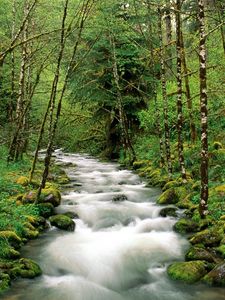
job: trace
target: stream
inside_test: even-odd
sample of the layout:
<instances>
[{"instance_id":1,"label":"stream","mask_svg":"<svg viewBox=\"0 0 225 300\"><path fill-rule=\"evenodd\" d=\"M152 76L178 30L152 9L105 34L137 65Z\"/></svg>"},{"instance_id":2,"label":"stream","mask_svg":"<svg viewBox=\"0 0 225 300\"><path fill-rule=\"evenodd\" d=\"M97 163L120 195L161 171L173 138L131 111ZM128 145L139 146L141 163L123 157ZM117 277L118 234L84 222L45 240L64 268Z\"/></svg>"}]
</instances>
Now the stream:
<instances>
[{"instance_id":1,"label":"stream","mask_svg":"<svg viewBox=\"0 0 225 300\"><path fill-rule=\"evenodd\" d=\"M166 269L171 262L182 260L188 247L188 240L171 230L177 219L171 217L161 218L159 213L162 208L154 203L160 192L158 188L149 188L137 175L130 171L120 169L118 164L101 162L86 155L68 154L57 151L56 158L56 163L74 163L64 168L71 180L70 184L66 185L63 191L62 204L57 209L57 213L70 212L78 213L79 219L75 219L76 225L75 232L60 231L53 226L38 239L30 242L23 249L23 256L31 258L37 261L43 270L43 275L35 280L19 280L14 283L10 291L0 298L7 300L119 300L225 300L224 289L212 288L199 284L190 286L171 281L167 276Z\"/></svg>"}]
</instances>

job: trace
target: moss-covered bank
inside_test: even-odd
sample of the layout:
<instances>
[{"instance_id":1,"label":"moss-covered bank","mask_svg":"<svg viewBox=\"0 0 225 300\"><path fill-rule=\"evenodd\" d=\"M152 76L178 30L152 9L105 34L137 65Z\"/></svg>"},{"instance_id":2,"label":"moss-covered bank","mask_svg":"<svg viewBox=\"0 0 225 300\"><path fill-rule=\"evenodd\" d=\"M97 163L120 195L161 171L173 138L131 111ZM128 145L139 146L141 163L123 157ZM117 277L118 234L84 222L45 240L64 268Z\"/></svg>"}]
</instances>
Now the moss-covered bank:
<instances>
[{"instance_id":1,"label":"moss-covered bank","mask_svg":"<svg viewBox=\"0 0 225 300\"><path fill-rule=\"evenodd\" d=\"M174 226L174 230L179 233L186 235L190 242L190 247L185 256L185 261L172 263L168 268L168 275L172 280L176 280L188 283L195 283L200 281L210 285L221 286L225 286L225 203L225 192L224 175L219 165L225 161L225 151L222 147L221 143L214 143L213 149L210 158L210 166L212 171L209 192L209 214L206 219L201 220L198 210L199 195L200 187L199 174L196 172L194 164L190 169L186 183L181 179L179 173L175 171L172 178L168 178L165 168L159 168L154 160L142 160L134 162L133 169L147 181L147 185L152 186L157 186L162 188L162 193L157 200L158 204L163 206L160 215L166 217L166 216L175 217L177 216L176 210L180 208L182 213L180 218Z\"/></svg>"}]
</instances>

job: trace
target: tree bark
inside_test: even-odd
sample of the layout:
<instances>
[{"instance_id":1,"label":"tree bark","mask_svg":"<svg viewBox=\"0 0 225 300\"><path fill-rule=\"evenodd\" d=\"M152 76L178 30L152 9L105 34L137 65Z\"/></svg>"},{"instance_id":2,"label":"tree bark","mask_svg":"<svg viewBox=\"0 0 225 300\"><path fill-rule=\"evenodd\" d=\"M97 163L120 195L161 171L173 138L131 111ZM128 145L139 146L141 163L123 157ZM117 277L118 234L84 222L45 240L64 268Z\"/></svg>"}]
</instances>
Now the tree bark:
<instances>
[{"instance_id":1,"label":"tree bark","mask_svg":"<svg viewBox=\"0 0 225 300\"><path fill-rule=\"evenodd\" d=\"M74 71L74 63L78 45L79 44L84 25L84 24L94 2L91 0L87 0L86 2L84 1L82 6L81 13L81 17L79 20L79 30L77 40L74 46L69 65L67 71L62 90L59 99L55 119L52 119L53 122L50 128L51 130L49 136L49 140L48 144L44 163L45 165L44 171L43 171L41 183L37 193L37 198L36 202L38 202L42 190L45 186L49 172L49 170L53 149L53 145L57 127L61 112L63 98L67 87L68 81L72 71ZM63 20L62 24L61 39L61 51L63 47L64 49L66 39L65 32L65 21L67 16L67 12L68 4L69 0L66 0L65 2ZM58 60L62 59L63 53L59 52ZM51 94L50 101L51 101L52 96ZM57 89L57 84L56 87Z\"/></svg>"},{"instance_id":2,"label":"tree bark","mask_svg":"<svg viewBox=\"0 0 225 300\"><path fill-rule=\"evenodd\" d=\"M131 140L128 127L126 114L124 110L122 97L121 90L119 82L119 78L117 62L116 51L115 42L113 34L111 34L110 38L113 54L113 75L117 93L117 106L119 113L119 121L121 129L122 137L122 142L124 147L125 153L128 152L129 158L130 163L134 163L136 156Z\"/></svg>"},{"instance_id":3,"label":"tree bark","mask_svg":"<svg viewBox=\"0 0 225 300\"><path fill-rule=\"evenodd\" d=\"M184 159L183 148L183 138L182 134L183 128L183 117L182 90L182 60L181 39L181 18L180 14L181 8L181 2L182 1L178 0L176 2L176 10L177 8L176 15L176 43L177 65L177 122L178 144L178 157L180 166L181 174L183 180L186 181L186 172Z\"/></svg>"},{"instance_id":4,"label":"tree bark","mask_svg":"<svg viewBox=\"0 0 225 300\"><path fill-rule=\"evenodd\" d=\"M201 218L205 218L208 213L208 119L207 96L207 69L206 62L207 64L206 57L206 44L205 21L205 9L203 0L198 0L199 16L200 35L199 50L199 55L200 65L199 69L200 91L200 101L201 123L201 189L200 196L199 211Z\"/></svg>"},{"instance_id":5,"label":"tree bark","mask_svg":"<svg viewBox=\"0 0 225 300\"><path fill-rule=\"evenodd\" d=\"M170 0L166 0L165 18L166 30L166 38L167 48L168 62L167 64L169 68L169 70L172 70L173 66L172 53L171 45L172 39L172 27L171 12L170 8L171 4L170 5Z\"/></svg>"},{"instance_id":6,"label":"tree bark","mask_svg":"<svg viewBox=\"0 0 225 300\"><path fill-rule=\"evenodd\" d=\"M187 105L189 116L190 132L191 142L194 144L196 140L197 136L196 128L193 115L193 109L191 93L189 81L188 71L186 59L185 49L182 30L181 28L180 37L181 46L182 54L182 62L184 74L184 78L185 86L186 91L185 92L187 101Z\"/></svg>"},{"instance_id":7,"label":"tree bark","mask_svg":"<svg viewBox=\"0 0 225 300\"><path fill-rule=\"evenodd\" d=\"M165 69L164 52L163 48L162 29L162 16L161 11L162 10L158 9L158 24L160 47L160 53L161 73L161 81L162 91L163 105L164 125L165 144L166 156L168 173L169 177L172 177L172 163L171 158L170 139L170 131L169 127L168 110L168 100L167 95L166 80Z\"/></svg>"}]
</instances>

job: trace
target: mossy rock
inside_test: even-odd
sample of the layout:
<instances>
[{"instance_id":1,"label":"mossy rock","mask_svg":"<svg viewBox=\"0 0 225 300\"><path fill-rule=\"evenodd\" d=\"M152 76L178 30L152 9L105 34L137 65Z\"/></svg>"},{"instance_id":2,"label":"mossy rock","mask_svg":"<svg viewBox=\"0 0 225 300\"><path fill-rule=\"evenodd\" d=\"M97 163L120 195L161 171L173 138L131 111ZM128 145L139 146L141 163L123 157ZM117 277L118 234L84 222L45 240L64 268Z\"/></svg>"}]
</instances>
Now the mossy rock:
<instances>
[{"instance_id":1,"label":"mossy rock","mask_svg":"<svg viewBox=\"0 0 225 300\"><path fill-rule=\"evenodd\" d=\"M179 180L172 180L166 183L162 189L164 191L166 191L168 189L177 187L182 185L182 181L178 179Z\"/></svg>"},{"instance_id":2,"label":"mossy rock","mask_svg":"<svg viewBox=\"0 0 225 300\"><path fill-rule=\"evenodd\" d=\"M189 219L185 218L181 218L178 222L175 223L174 227L173 227L176 232L183 233L197 232L198 230L198 223L195 222Z\"/></svg>"},{"instance_id":3,"label":"mossy rock","mask_svg":"<svg viewBox=\"0 0 225 300\"><path fill-rule=\"evenodd\" d=\"M22 203L25 204L32 204L36 201L37 197L37 191L35 190L31 190L33 191L30 191L25 194L24 195L22 199Z\"/></svg>"},{"instance_id":4,"label":"mossy rock","mask_svg":"<svg viewBox=\"0 0 225 300\"><path fill-rule=\"evenodd\" d=\"M216 150L224 148L223 147L222 143L221 143L217 141L216 140L213 144L213 148Z\"/></svg>"},{"instance_id":5,"label":"mossy rock","mask_svg":"<svg viewBox=\"0 0 225 300\"><path fill-rule=\"evenodd\" d=\"M212 227L214 228L206 229L197 233L190 238L190 243L193 244L202 244L206 246L217 246L220 242L222 239L224 235L223 230L220 228Z\"/></svg>"},{"instance_id":6,"label":"mossy rock","mask_svg":"<svg viewBox=\"0 0 225 300\"><path fill-rule=\"evenodd\" d=\"M50 203L41 203L37 204L37 205L39 212L40 216L45 217L43 218L47 218L53 215L54 213L54 206Z\"/></svg>"},{"instance_id":7,"label":"mossy rock","mask_svg":"<svg viewBox=\"0 0 225 300\"><path fill-rule=\"evenodd\" d=\"M20 252L11 247L7 247L8 248L4 249L4 252L2 257L6 259L18 259L20 256Z\"/></svg>"},{"instance_id":8,"label":"mossy rock","mask_svg":"<svg viewBox=\"0 0 225 300\"><path fill-rule=\"evenodd\" d=\"M172 180L166 183L163 187L163 191L168 190L166 189L181 187L185 187L186 189L192 186L193 184L193 180L191 179L187 179L187 180L184 184L184 180L181 178L179 178L175 180Z\"/></svg>"},{"instance_id":9,"label":"mossy rock","mask_svg":"<svg viewBox=\"0 0 225 300\"><path fill-rule=\"evenodd\" d=\"M177 208L173 207L166 207L162 209L161 208L159 215L163 217L171 216L172 217L177 217L177 212L176 214Z\"/></svg>"},{"instance_id":10,"label":"mossy rock","mask_svg":"<svg viewBox=\"0 0 225 300\"><path fill-rule=\"evenodd\" d=\"M204 261L191 261L187 262L179 262L172 264L168 267L167 272L169 276L171 279L181 281L190 284L198 282L207 272L206 269L206 265Z\"/></svg>"},{"instance_id":11,"label":"mossy rock","mask_svg":"<svg viewBox=\"0 0 225 300\"><path fill-rule=\"evenodd\" d=\"M22 240L21 239L15 232L11 231L0 231L0 240L4 241L2 242L6 241L10 244L9 245L16 249L19 249L20 248L22 244Z\"/></svg>"},{"instance_id":12,"label":"mossy rock","mask_svg":"<svg viewBox=\"0 0 225 300\"><path fill-rule=\"evenodd\" d=\"M200 181L196 181L192 186L191 189L192 191L199 192L201 188L201 182Z\"/></svg>"},{"instance_id":13,"label":"mossy rock","mask_svg":"<svg viewBox=\"0 0 225 300\"><path fill-rule=\"evenodd\" d=\"M40 203L50 203L55 207L59 206L61 202L61 195L59 190L53 187L48 188L42 189L41 196L39 202Z\"/></svg>"},{"instance_id":14,"label":"mossy rock","mask_svg":"<svg viewBox=\"0 0 225 300\"><path fill-rule=\"evenodd\" d=\"M65 215L55 215L50 217L49 220L51 224L51 225L63 230L70 231L74 231L75 229L75 222L69 217Z\"/></svg>"},{"instance_id":15,"label":"mossy rock","mask_svg":"<svg viewBox=\"0 0 225 300\"><path fill-rule=\"evenodd\" d=\"M37 228L41 230L43 230L47 226L45 218L41 216L27 216L27 221L35 228L33 229Z\"/></svg>"},{"instance_id":16,"label":"mossy rock","mask_svg":"<svg viewBox=\"0 0 225 300\"><path fill-rule=\"evenodd\" d=\"M193 204L190 200L190 193L188 196L176 203L176 206L181 209L192 209L194 205Z\"/></svg>"},{"instance_id":17,"label":"mossy rock","mask_svg":"<svg viewBox=\"0 0 225 300\"><path fill-rule=\"evenodd\" d=\"M10 285L10 277L9 275L4 273L0 271L0 294L4 292L9 289Z\"/></svg>"},{"instance_id":18,"label":"mossy rock","mask_svg":"<svg viewBox=\"0 0 225 300\"><path fill-rule=\"evenodd\" d=\"M215 187L215 192L221 196L221 197L225 197L225 184Z\"/></svg>"},{"instance_id":19,"label":"mossy rock","mask_svg":"<svg viewBox=\"0 0 225 300\"><path fill-rule=\"evenodd\" d=\"M16 183L21 185L25 187L29 185L29 179L27 178L28 177L22 176L17 179Z\"/></svg>"},{"instance_id":20,"label":"mossy rock","mask_svg":"<svg viewBox=\"0 0 225 300\"><path fill-rule=\"evenodd\" d=\"M220 286L225 287L225 263L222 263L218 265L203 278L203 281L210 285L215 286Z\"/></svg>"},{"instance_id":21,"label":"mossy rock","mask_svg":"<svg viewBox=\"0 0 225 300\"><path fill-rule=\"evenodd\" d=\"M216 248L217 254L218 252L220 256L221 255L225 260L225 244L224 244L220 245L220 246Z\"/></svg>"},{"instance_id":22,"label":"mossy rock","mask_svg":"<svg viewBox=\"0 0 225 300\"><path fill-rule=\"evenodd\" d=\"M67 184L70 183L70 178L66 175L62 175L64 176L58 176L56 180L57 183L61 185Z\"/></svg>"},{"instance_id":23,"label":"mossy rock","mask_svg":"<svg viewBox=\"0 0 225 300\"><path fill-rule=\"evenodd\" d=\"M23 237L25 237L27 239L36 239L39 235L39 231L37 230L33 230L27 227L26 226L23 230Z\"/></svg>"},{"instance_id":24,"label":"mossy rock","mask_svg":"<svg viewBox=\"0 0 225 300\"><path fill-rule=\"evenodd\" d=\"M176 192L174 188L171 188L167 190L161 194L157 201L158 204L174 204L178 202L179 200L179 199Z\"/></svg>"},{"instance_id":25,"label":"mossy rock","mask_svg":"<svg viewBox=\"0 0 225 300\"><path fill-rule=\"evenodd\" d=\"M149 161L147 160L142 160L138 161L135 161L133 164L133 169L137 170L138 169L146 167L149 163Z\"/></svg>"},{"instance_id":26,"label":"mossy rock","mask_svg":"<svg viewBox=\"0 0 225 300\"><path fill-rule=\"evenodd\" d=\"M31 279L41 275L42 273L41 269L38 265L37 263L36 263L32 260L31 259L21 258L19 261L15 262L13 267L10 271L10 275L14 278L18 277L27 278Z\"/></svg>"},{"instance_id":27,"label":"mossy rock","mask_svg":"<svg viewBox=\"0 0 225 300\"><path fill-rule=\"evenodd\" d=\"M218 262L217 261L217 259L208 251L204 248L199 247L195 246L189 249L185 256L185 259L188 261L199 260L206 261L210 263Z\"/></svg>"},{"instance_id":28,"label":"mossy rock","mask_svg":"<svg viewBox=\"0 0 225 300\"><path fill-rule=\"evenodd\" d=\"M220 218L220 220L225 221L225 215L222 215Z\"/></svg>"},{"instance_id":29,"label":"mossy rock","mask_svg":"<svg viewBox=\"0 0 225 300\"><path fill-rule=\"evenodd\" d=\"M78 214L74 212L69 211L62 214L72 219L79 219L79 215Z\"/></svg>"}]
</instances>

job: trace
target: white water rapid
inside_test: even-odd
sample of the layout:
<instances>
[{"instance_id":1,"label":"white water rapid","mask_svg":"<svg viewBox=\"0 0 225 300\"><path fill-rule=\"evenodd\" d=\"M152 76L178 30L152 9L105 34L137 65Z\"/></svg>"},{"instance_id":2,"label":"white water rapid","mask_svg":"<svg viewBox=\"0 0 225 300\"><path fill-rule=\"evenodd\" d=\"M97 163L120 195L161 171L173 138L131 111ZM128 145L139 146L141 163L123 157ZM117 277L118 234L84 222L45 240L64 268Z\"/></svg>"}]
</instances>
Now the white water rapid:
<instances>
[{"instance_id":1,"label":"white water rapid","mask_svg":"<svg viewBox=\"0 0 225 300\"><path fill-rule=\"evenodd\" d=\"M43 270L43 276L34 280L21 280L16 282L11 290L2 299L11 300L127 300L224 300L223 289L211 288L202 285L188 286L171 281L167 276L166 271L167 265L176 260L182 260L188 245L187 240L174 232L172 228L176 220L170 217L163 218L159 216L161 208L154 203L161 191L155 188L147 188L137 175L128 170L120 170L118 165L113 163L104 163L84 155L70 154L65 154L58 152L55 159L59 163L74 163L65 169L71 179L71 183L66 187L63 196L62 205L56 210L61 213L70 211L78 215L80 219L75 219L77 229L72 233L58 230L53 227L39 239L29 243L25 248L23 255L36 260ZM123 196L123 201L112 201L120 197Z\"/></svg>"}]
</instances>

